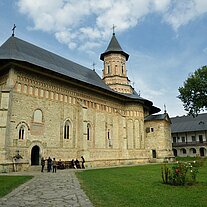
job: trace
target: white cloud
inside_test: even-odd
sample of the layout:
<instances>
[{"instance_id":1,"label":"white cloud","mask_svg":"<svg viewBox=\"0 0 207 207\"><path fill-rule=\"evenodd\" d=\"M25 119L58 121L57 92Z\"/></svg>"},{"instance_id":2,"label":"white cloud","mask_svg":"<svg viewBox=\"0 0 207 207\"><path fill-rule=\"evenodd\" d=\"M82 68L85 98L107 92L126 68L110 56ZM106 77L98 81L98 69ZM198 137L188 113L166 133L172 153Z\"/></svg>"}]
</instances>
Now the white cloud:
<instances>
[{"instance_id":1,"label":"white cloud","mask_svg":"<svg viewBox=\"0 0 207 207\"><path fill-rule=\"evenodd\" d=\"M177 0L172 0L171 2L171 6L168 10L164 15L164 20L172 26L175 31L177 31L180 27L185 25L189 23L190 21L194 20L199 16L207 12L207 1L199 0L181 0L183 1Z\"/></svg>"},{"instance_id":2,"label":"white cloud","mask_svg":"<svg viewBox=\"0 0 207 207\"><path fill-rule=\"evenodd\" d=\"M91 42L86 42L86 43L80 46L79 49L85 51L88 49L91 50L100 46L100 44L99 43Z\"/></svg>"},{"instance_id":3,"label":"white cloud","mask_svg":"<svg viewBox=\"0 0 207 207\"><path fill-rule=\"evenodd\" d=\"M21 13L28 16L34 23L33 29L49 32L54 34L58 41L67 45L72 49L77 48L92 49L99 46L104 39L109 38L112 32L111 28L113 24L117 26L115 31L123 32L130 28L135 27L141 19L150 13L159 12L163 17L164 21L168 23L176 31L182 26L193 20L207 11L207 1L199 0L126 0L78 0L80 1L74 0L34 0L18 0L18 8Z\"/></svg>"}]
</instances>

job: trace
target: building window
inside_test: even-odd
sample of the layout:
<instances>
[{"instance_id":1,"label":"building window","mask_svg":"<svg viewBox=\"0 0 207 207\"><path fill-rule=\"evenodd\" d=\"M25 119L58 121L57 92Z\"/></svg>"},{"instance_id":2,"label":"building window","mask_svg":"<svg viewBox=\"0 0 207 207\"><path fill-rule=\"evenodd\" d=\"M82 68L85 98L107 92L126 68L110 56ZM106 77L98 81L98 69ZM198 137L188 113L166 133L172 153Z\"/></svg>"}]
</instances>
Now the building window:
<instances>
[{"instance_id":1,"label":"building window","mask_svg":"<svg viewBox=\"0 0 207 207\"><path fill-rule=\"evenodd\" d=\"M156 150L152 150L152 158L156 158L157 157L156 152Z\"/></svg>"},{"instance_id":2,"label":"building window","mask_svg":"<svg viewBox=\"0 0 207 207\"><path fill-rule=\"evenodd\" d=\"M182 137L182 142L185 142L185 137Z\"/></svg>"},{"instance_id":3,"label":"building window","mask_svg":"<svg viewBox=\"0 0 207 207\"><path fill-rule=\"evenodd\" d=\"M173 143L176 143L176 137L173 137Z\"/></svg>"},{"instance_id":4,"label":"building window","mask_svg":"<svg viewBox=\"0 0 207 207\"><path fill-rule=\"evenodd\" d=\"M199 142L202 143L203 143L203 136L201 135L199 135Z\"/></svg>"},{"instance_id":5,"label":"building window","mask_svg":"<svg viewBox=\"0 0 207 207\"><path fill-rule=\"evenodd\" d=\"M64 125L64 139L69 139L70 128L70 124L69 120L67 120Z\"/></svg>"},{"instance_id":6,"label":"building window","mask_svg":"<svg viewBox=\"0 0 207 207\"><path fill-rule=\"evenodd\" d=\"M89 123L87 125L87 140L90 140L90 135L91 127Z\"/></svg>"},{"instance_id":7,"label":"building window","mask_svg":"<svg viewBox=\"0 0 207 207\"><path fill-rule=\"evenodd\" d=\"M192 136L192 142L196 142L196 137L194 136Z\"/></svg>"},{"instance_id":8,"label":"building window","mask_svg":"<svg viewBox=\"0 0 207 207\"><path fill-rule=\"evenodd\" d=\"M124 65L122 65L122 74L124 74Z\"/></svg>"},{"instance_id":9,"label":"building window","mask_svg":"<svg viewBox=\"0 0 207 207\"><path fill-rule=\"evenodd\" d=\"M150 131L153 132L154 132L154 128L150 128Z\"/></svg>"},{"instance_id":10,"label":"building window","mask_svg":"<svg viewBox=\"0 0 207 207\"><path fill-rule=\"evenodd\" d=\"M34 111L34 114L33 121L38 123L42 123L43 119L43 115L41 110L39 109L38 109Z\"/></svg>"},{"instance_id":11,"label":"building window","mask_svg":"<svg viewBox=\"0 0 207 207\"><path fill-rule=\"evenodd\" d=\"M112 141L110 131L110 129L108 129L107 134L107 136L109 147L112 147Z\"/></svg>"},{"instance_id":12,"label":"building window","mask_svg":"<svg viewBox=\"0 0 207 207\"><path fill-rule=\"evenodd\" d=\"M19 139L24 139L25 137L25 127L23 126L22 125L19 129Z\"/></svg>"},{"instance_id":13,"label":"building window","mask_svg":"<svg viewBox=\"0 0 207 207\"><path fill-rule=\"evenodd\" d=\"M108 65L107 68L107 73L110 74L110 65Z\"/></svg>"}]
</instances>

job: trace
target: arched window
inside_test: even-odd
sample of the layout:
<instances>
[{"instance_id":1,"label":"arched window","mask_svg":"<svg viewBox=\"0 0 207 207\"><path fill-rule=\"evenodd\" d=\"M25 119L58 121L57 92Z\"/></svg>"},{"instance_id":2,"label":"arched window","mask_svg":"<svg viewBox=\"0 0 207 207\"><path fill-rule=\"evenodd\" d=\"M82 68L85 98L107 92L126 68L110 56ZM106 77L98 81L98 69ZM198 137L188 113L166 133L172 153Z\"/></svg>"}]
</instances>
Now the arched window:
<instances>
[{"instance_id":1,"label":"arched window","mask_svg":"<svg viewBox=\"0 0 207 207\"><path fill-rule=\"evenodd\" d=\"M193 148L192 149L193 154L196 154L196 150L197 149Z\"/></svg>"},{"instance_id":2,"label":"arched window","mask_svg":"<svg viewBox=\"0 0 207 207\"><path fill-rule=\"evenodd\" d=\"M89 123L87 125L87 140L90 140L91 127Z\"/></svg>"},{"instance_id":3,"label":"arched window","mask_svg":"<svg viewBox=\"0 0 207 207\"><path fill-rule=\"evenodd\" d=\"M70 133L70 124L69 120L67 120L64 125L64 139L69 139L70 135L69 137Z\"/></svg>"},{"instance_id":4,"label":"arched window","mask_svg":"<svg viewBox=\"0 0 207 207\"><path fill-rule=\"evenodd\" d=\"M19 139L24 139L25 137L25 126L22 125L19 129Z\"/></svg>"},{"instance_id":5,"label":"arched window","mask_svg":"<svg viewBox=\"0 0 207 207\"><path fill-rule=\"evenodd\" d=\"M187 152L185 148L184 148L180 149L180 150L182 154L186 154Z\"/></svg>"},{"instance_id":6,"label":"arched window","mask_svg":"<svg viewBox=\"0 0 207 207\"><path fill-rule=\"evenodd\" d=\"M33 121L35 122L42 123L43 119L43 115L41 110L40 109L36 109L34 112L34 116Z\"/></svg>"}]
</instances>

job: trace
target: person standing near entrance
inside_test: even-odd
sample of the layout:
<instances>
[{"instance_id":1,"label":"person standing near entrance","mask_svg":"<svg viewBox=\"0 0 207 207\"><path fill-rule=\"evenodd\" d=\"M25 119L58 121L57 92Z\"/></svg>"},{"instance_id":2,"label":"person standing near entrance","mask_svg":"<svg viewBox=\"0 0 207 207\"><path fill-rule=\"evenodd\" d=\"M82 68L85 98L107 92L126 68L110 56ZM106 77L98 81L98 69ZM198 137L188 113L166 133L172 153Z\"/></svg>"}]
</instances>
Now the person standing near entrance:
<instances>
[{"instance_id":1,"label":"person standing near entrance","mask_svg":"<svg viewBox=\"0 0 207 207\"><path fill-rule=\"evenodd\" d=\"M52 165L53 167L53 174L55 172L56 174L57 165L57 163L54 157L53 159Z\"/></svg>"},{"instance_id":2,"label":"person standing near entrance","mask_svg":"<svg viewBox=\"0 0 207 207\"><path fill-rule=\"evenodd\" d=\"M51 170L52 163L52 159L49 157L47 160L47 169L49 173Z\"/></svg>"},{"instance_id":3,"label":"person standing near entrance","mask_svg":"<svg viewBox=\"0 0 207 207\"><path fill-rule=\"evenodd\" d=\"M43 156L41 159L41 163L42 169L41 167L41 172L44 172L45 160Z\"/></svg>"}]
</instances>

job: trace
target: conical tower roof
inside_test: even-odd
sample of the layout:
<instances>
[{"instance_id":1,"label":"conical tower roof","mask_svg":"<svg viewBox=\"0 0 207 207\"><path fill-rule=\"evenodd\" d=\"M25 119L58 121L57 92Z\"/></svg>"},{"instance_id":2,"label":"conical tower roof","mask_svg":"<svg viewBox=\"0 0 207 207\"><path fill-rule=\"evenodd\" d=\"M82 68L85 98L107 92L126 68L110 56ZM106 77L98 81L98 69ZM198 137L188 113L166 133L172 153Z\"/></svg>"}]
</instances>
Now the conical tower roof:
<instances>
[{"instance_id":1,"label":"conical tower roof","mask_svg":"<svg viewBox=\"0 0 207 207\"><path fill-rule=\"evenodd\" d=\"M119 53L125 56L127 61L129 57L129 55L123 51L117 39L116 38L115 33L113 33L113 35L109 44L105 52L101 54L100 58L103 62L104 61L104 57L106 54L115 53Z\"/></svg>"}]
</instances>

